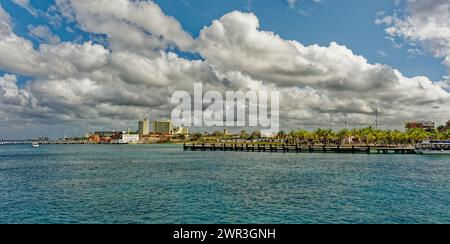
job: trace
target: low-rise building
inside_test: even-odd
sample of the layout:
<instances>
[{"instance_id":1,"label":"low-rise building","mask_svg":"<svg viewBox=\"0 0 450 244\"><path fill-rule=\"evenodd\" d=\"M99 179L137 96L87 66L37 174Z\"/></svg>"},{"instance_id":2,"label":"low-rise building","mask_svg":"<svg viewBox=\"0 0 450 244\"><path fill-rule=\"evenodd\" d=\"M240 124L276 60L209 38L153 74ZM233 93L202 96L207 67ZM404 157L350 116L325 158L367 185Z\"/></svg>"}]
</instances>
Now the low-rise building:
<instances>
[{"instance_id":1,"label":"low-rise building","mask_svg":"<svg viewBox=\"0 0 450 244\"><path fill-rule=\"evenodd\" d=\"M450 130L450 119L446 124L441 130L441 132L445 132Z\"/></svg>"},{"instance_id":2,"label":"low-rise building","mask_svg":"<svg viewBox=\"0 0 450 244\"><path fill-rule=\"evenodd\" d=\"M407 122L405 128L408 129L414 129L416 128L426 130L431 130L435 129L435 123L430 121L418 121L416 122Z\"/></svg>"},{"instance_id":3,"label":"low-rise building","mask_svg":"<svg viewBox=\"0 0 450 244\"><path fill-rule=\"evenodd\" d=\"M138 143L140 140L140 135L138 134L125 134L125 133L121 135L121 140L120 138L119 143Z\"/></svg>"},{"instance_id":4,"label":"low-rise building","mask_svg":"<svg viewBox=\"0 0 450 244\"><path fill-rule=\"evenodd\" d=\"M89 138L88 136L90 142L95 143L100 143L101 141L101 139L99 135L91 134L90 136L89 134Z\"/></svg>"},{"instance_id":5,"label":"low-rise building","mask_svg":"<svg viewBox=\"0 0 450 244\"><path fill-rule=\"evenodd\" d=\"M93 132L89 137L89 139L91 142L102 143L111 143L111 142L120 140L123 133L124 132L114 131L95 131L97 132Z\"/></svg>"},{"instance_id":6,"label":"low-rise building","mask_svg":"<svg viewBox=\"0 0 450 244\"><path fill-rule=\"evenodd\" d=\"M171 134L174 135L189 135L189 129L184 127L179 127L174 129L173 129Z\"/></svg>"},{"instance_id":7,"label":"low-rise building","mask_svg":"<svg viewBox=\"0 0 450 244\"><path fill-rule=\"evenodd\" d=\"M149 134L151 135L146 136L141 139L141 143L145 144L149 144L158 143L160 140L159 135L155 135Z\"/></svg>"}]
</instances>

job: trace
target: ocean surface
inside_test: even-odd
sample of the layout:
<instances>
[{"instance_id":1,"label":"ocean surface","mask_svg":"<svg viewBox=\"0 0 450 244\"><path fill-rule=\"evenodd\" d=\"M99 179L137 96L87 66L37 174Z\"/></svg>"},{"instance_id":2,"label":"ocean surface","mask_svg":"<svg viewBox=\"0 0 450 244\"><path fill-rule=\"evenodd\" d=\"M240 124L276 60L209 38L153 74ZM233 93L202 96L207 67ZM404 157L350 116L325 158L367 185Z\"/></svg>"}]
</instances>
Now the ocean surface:
<instances>
[{"instance_id":1,"label":"ocean surface","mask_svg":"<svg viewBox=\"0 0 450 244\"><path fill-rule=\"evenodd\" d=\"M46 145L36 148L26 145L14 146L0 146L0 223L274 223L450 223L450 156L320 154L221 152L183 152L182 147L177 145Z\"/></svg>"}]
</instances>

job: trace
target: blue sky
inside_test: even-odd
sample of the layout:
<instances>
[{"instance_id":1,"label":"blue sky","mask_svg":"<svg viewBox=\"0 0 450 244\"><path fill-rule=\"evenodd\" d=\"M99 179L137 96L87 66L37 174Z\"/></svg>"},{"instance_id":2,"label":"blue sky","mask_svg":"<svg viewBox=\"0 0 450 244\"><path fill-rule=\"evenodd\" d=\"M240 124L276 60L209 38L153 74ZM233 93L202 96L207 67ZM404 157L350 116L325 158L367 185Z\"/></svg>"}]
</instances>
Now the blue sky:
<instances>
[{"instance_id":1,"label":"blue sky","mask_svg":"<svg viewBox=\"0 0 450 244\"><path fill-rule=\"evenodd\" d=\"M195 81L223 93L230 90L254 90L275 89L281 92L280 118L282 130L326 128L341 129L347 117L352 127L373 126L376 110L379 116L379 123L383 128L403 129L405 121L432 120L439 124L445 123L450 113L450 81L448 77L450 66L450 4L447 0L420 1L408 0L170 0L50 0L1 0L0 6L0 135L40 136L43 130L55 137L66 135L80 135L93 130L124 130L135 127L138 118L169 119L175 105L168 102L175 91L182 90L192 93L190 84Z\"/></svg>"},{"instance_id":2,"label":"blue sky","mask_svg":"<svg viewBox=\"0 0 450 244\"><path fill-rule=\"evenodd\" d=\"M374 23L378 12L393 13L395 0L362 1L358 0L323 0L320 4L310 0L298 1L294 8L290 8L285 0L260 0L256 1L246 0L170 0L155 0L165 13L174 17L179 20L186 31L197 37L201 29L228 12L238 10L246 12L250 11L256 14L260 21L261 29L275 32L285 39L296 40L305 45L315 44L326 45L333 41L352 49L355 54L364 56L371 63L380 63L387 64L399 70L408 77L424 75L435 81L439 81L447 72L446 67L441 64L442 60L427 54L412 56L405 47L398 48L385 38L385 27ZM38 46L39 42L28 36L28 25L48 25L48 19L40 17L34 17L24 9L14 4L9 0L1 3L14 19L16 33L30 39ZM62 41L73 41L81 36L83 41L92 39L92 35L81 31L75 23L69 23L65 20L61 26L49 26L54 33L59 36ZM34 7L45 12L55 2L40 0L31 2ZM67 27L71 28L74 32L67 31Z\"/></svg>"}]
</instances>

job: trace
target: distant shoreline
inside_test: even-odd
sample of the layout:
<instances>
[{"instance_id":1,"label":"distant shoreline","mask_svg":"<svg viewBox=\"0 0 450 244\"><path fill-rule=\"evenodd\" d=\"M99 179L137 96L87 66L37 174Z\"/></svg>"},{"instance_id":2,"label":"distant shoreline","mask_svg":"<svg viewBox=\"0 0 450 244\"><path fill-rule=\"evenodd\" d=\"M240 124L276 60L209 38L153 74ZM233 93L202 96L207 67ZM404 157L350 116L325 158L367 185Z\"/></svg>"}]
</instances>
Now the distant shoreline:
<instances>
[{"instance_id":1,"label":"distant shoreline","mask_svg":"<svg viewBox=\"0 0 450 244\"><path fill-rule=\"evenodd\" d=\"M83 141L76 142L72 141L42 141L14 140L9 141L4 141L0 143L0 145L31 145L33 142L42 145L174 145L195 144L199 145L204 144L217 144L215 145L224 144L231 145L235 144L240 146L243 145L268 145L279 146L285 144L295 145L295 143L271 142L237 142L209 141L194 141L176 142L172 142L144 143L102 143ZM358 147L368 147L366 146L375 147L413 147L416 145L410 144L370 144L358 143L352 144L316 143L297 143L301 146L306 146L310 145L315 146L330 146L335 147L339 146L344 147L349 147L353 146Z\"/></svg>"}]
</instances>

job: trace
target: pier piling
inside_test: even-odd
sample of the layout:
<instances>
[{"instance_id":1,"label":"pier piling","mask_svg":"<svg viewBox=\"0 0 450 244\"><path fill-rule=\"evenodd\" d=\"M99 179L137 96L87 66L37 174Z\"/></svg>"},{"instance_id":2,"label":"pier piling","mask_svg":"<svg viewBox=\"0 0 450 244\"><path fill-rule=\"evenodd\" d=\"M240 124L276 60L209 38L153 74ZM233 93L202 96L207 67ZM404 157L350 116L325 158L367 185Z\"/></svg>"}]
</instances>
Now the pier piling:
<instances>
[{"instance_id":1,"label":"pier piling","mask_svg":"<svg viewBox=\"0 0 450 244\"><path fill-rule=\"evenodd\" d=\"M364 153L369 154L373 153L380 154L415 154L415 149L407 147L373 146L358 146L352 145L352 147L339 145L322 145L318 146L310 145L303 147L298 144L271 144L273 143L265 144L244 144L231 143L233 144L222 143L218 145L214 143L209 144L205 143L197 144L193 143L191 144L183 143L183 151L218 151L216 150L225 151L259 152L280 152L287 153L291 152L300 153L304 152L315 153L321 152L324 153L346 153L359 154Z\"/></svg>"}]
</instances>

